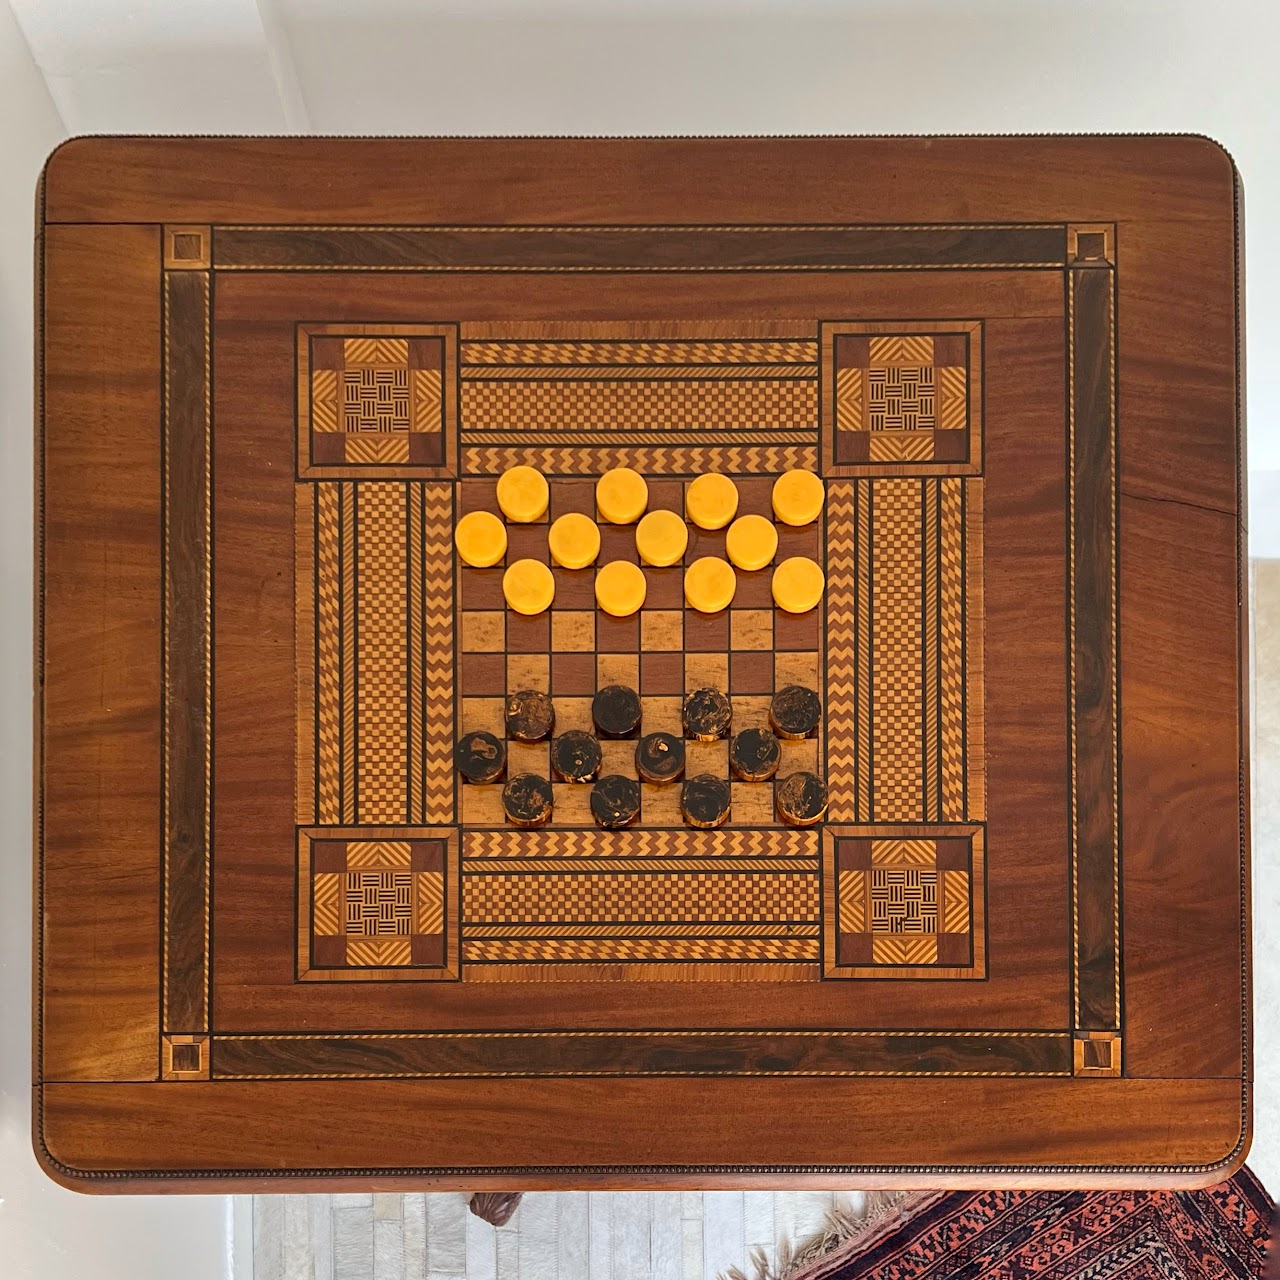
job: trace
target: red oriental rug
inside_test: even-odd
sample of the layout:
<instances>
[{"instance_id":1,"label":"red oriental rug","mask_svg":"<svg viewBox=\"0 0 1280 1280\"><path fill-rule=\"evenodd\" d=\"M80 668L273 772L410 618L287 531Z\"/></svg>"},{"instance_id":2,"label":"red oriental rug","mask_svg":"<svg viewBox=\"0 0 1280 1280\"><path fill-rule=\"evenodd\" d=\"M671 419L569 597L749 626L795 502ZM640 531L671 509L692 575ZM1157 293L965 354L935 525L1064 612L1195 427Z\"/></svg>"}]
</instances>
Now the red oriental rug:
<instances>
[{"instance_id":1,"label":"red oriental rug","mask_svg":"<svg viewBox=\"0 0 1280 1280\"><path fill-rule=\"evenodd\" d=\"M788 1280L1116 1280L1252 1280L1280 1275L1265 1268L1276 1208L1252 1173L1244 1168L1228 1181L1197 1192L1021 1192L937 1193L903 1206L909 1217L886 1220L881 1227L790 1273Z\"/></svg>"}]
</instances>

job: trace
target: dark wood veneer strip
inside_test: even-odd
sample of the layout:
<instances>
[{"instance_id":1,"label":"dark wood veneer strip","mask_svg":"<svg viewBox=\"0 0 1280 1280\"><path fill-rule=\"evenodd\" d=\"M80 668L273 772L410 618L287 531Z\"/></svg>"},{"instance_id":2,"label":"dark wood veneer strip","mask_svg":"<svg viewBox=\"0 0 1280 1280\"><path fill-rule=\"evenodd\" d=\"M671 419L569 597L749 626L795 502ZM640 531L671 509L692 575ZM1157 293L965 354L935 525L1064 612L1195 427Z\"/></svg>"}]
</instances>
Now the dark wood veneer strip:
<instances>
[{"instance_id":1,"label":"dark wood veneer strip","mask_svg":"<svg viewBox=\"0 0 1280 1280\"><path fill-rule=\"evenodd\" d=\"M259 229L218 228L214 240L214 266L221 268L253 268L560 269L578 267L630 269L689 269L939 267L989 266L1060 267L1065 261L1065 228L1052 226L1010 227L880 229L855 227L811 230L676 229L633 231L605 228L574 230L423 230Z\"/></svg>"},{"instance_id":2,"label":"dark wood veneer strip","mask_svg":"<svg viewBox=\"0 0 1280 1280\"><path fill-rule=\"evenodd\" d=\"M957 1033L857 1034L742 1031L716 1034L685 1032L472 1034L454 1033L379 1036L215 1037L212 1050L213 1076L223 1078L345 1075L361 1077L614 1074L823 1075L858 1073L965 1074L1071 1074L1073 1045L1068 1033L1032 1032L1013 1034Z\"/></svg>"},{"instance_id":3,"label":"dark wood veneer strip","mask_svg":"<svg viewBox=\"0 0 1280 1280\"><path fill-rule=\"evenodd\" d=\"M207 1028L205 924L207 867L206 677L207 431L206 357L208 337L208 276L198 271L166 272L166 505L165 538L167 615L165 713L167 724L167 777L165 847L164 1029L185 1034Z\"/></svg>"},{"instance_id":4,"label":"dark wood veneer strip","mask_svg":"<svg viewBox=\"0 0 1280 1280\"><path fill-rule=\"evenodd\" d=\"M1118 1029L1116 859L1118 855L1115 819L1114 608L1112 563L1114 524L1112 349L1112 271L1094 266L1072 271L1074 450L1074 564L1075 884L1077 931L1077 1026L1088 1030Z\"/></svg>"}]
</instances>

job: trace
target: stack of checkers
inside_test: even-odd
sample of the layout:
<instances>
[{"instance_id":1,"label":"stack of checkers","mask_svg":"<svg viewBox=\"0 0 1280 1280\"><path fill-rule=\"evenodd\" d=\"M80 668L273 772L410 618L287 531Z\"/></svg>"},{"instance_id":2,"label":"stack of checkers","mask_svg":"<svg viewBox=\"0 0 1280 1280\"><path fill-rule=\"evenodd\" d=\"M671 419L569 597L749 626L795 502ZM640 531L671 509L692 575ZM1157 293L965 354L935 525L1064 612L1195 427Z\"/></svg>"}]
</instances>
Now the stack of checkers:
<instances>
[{"instance_id":1,"label":"stack of checkers","mask_svg":"<svg viewBox=\"0 0 1280 1280\"><path fill-rule=\"evenodd\" d=\"M596 691L617 683L639 693L643 732L681 733L684 696L704 686L724 691L733 701L733 729L768 727L771 697L786 684L821 690L820 649L821 605L798 614L774 607L772 569L789 556L822 561L821 520L795 527L775 520L779 544L774 560L755 571L737 570L735 595L728 608L708 614L685 601L684 569L702 556L726 557L726 531L690 527L686 553L674 566L643 565L647 591L639 611L618 618L597 607L594 582L599 566L614 560L639 565L635 527L600 520L593 478L550 477L546 511L530 522L506 522L506 552L490 567L458 566L460 729L463 734L484 730L507 742L506 777L529 772L548 781L552 794L552 825L595 826L590 806L591 787L559 780L553 775L549 742L506 741L504 705L508 693L531 689L548 695L554 708L557 734L575 728L594 735L591 704ZM728 826L780 826L774 803L775 782L748 782L730 774L728 739L686 742L686 777L707 773L729 784ZM571 512L598 522L601 545L596 563L574 570L554 562L548 546L549 523ZM506 567L522 558L545 564L555 586L549 610L527 616L507 607L502 582ZM667 827L684 823L680 785L640 782L639 827ZM463 826L495 826L507 823L499 786L464 785L459 794ZM799 771L821 776L823 725L811 737L781 743L777 780ZM773 477L737 477L738 513L772 519ZM459 487L459 514L500 511L494 479L468 478ZM634 740L601 740L601 776L618 774L635 780ZM648 510L684 511L688 479L649 478Z\"/></svg>"},{"instance_id":2,"label":"stack of checkers","mask_svg":"<svg viewBox=\"0 0 1280 1280\"><path fill-rule=\"evenodd\" d=\"M821 701L816 691L797 685L784 686L769 701L766 725L736 724L733 701L720 689L702 686L683 698L679 723L667 729L645 724L643 702L634 689L616 683L599 690L590 701L591 729L559 724L552 699L541 690L518 690L505 698L503 734L473 729L458 740L454 760L466 786L464 797L482 794L490 807L499 783L502 820L520 827L541 827L560 817L556 805L586 794L586 811L597 826L617 830L639 822L648 797L648 825L666 825L675 804L680 820L691 827L714 828L728 823L736 800L749 798L749 825L769 825L760 806L767 805L777 822L805 827L820 821L826 810L826 787L812 769L782 770L784 754L815 736L821 720ZM487 811L463 820L490 821ZM581 817L581 800L572 811Z\"/></svg>"}]
</instances>

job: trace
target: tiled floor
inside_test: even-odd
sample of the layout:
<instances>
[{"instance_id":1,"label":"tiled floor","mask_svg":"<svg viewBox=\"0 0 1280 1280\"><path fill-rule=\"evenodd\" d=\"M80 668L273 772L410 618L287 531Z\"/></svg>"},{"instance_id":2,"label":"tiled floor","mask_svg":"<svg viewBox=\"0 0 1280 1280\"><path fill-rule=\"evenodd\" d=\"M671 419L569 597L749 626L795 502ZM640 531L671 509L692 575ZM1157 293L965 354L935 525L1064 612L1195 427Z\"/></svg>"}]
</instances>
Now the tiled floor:
<instances>
[{"instance_id":1,"label":"tiled floor","mask_svg":"<svg viewBox=\"0 0 1280 1280\"><path fill-rule=\"evenodd\" d=\"M713 1280L733 1265L749 1272L751 1252L758 1248L775 1257L782 1240L798 1241L821 1227L828 1212L837 1207L858 1208L862 1197L842 1192L540 1193L528 1194L507 1226L495 1229L468 1212L466 1194L255 1196L252 1205L253 1258L251 1274L238 1280L504 1280Z\"/></svg>"},{"instance_id":2,"label":"tiled floor","mask_svg":"<svg viewBox=\"0 0 1280 1280\"><path fill-rule=\"evenodd\" d=\"M861 1198L833 1192L759 1192L685 1193L544 1193L527 1195L509 1224L496 1230L469 1213L465 1194L254 1197L237 1217L253 1240L252 1256L236 1280L536 1280L712 1280L731 1265L749 1271L751 1249L761 1246L774 1255L781 1239L799 1240L821 1226L826 1213L839 1204L857 1205ZM1280 1194L1280 900L1280 600L1280 559L1254 563L1255 664L1253 825L1255 1022L1255 1132L1249 1163L1273 1194Z\"/></svg>"}]
</instances>

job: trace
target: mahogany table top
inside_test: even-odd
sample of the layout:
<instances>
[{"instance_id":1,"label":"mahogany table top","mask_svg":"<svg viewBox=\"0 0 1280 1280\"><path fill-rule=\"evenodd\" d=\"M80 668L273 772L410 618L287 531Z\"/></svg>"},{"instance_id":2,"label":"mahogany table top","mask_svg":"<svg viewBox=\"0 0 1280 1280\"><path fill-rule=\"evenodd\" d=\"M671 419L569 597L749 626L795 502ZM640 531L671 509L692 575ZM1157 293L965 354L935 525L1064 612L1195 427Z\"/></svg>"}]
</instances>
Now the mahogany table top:
<instances>
[{"instance_id":1,"label":"mahogany table top","mask_svg":"<svg viewBox=\"0 0 1280 1280\"><path fill-rule=\"evenodd\" d=\"M1240 183L1228 155L1198 136L1052 138L586 139L77 139L54 152L39 195L35 1148L51 1177L84 1191L248 1189L1212 1184L1243 1162L1250 1126ZM829 807L813 828L780 822L771 783L731 780L729 821L712 830L683 822L677 786L645 782L633 827L595 827L584 785L555 781L550 824L527 830L504 821L500 785L462 784L452 756L460 734L504 730L504 697L526 687L550 694L558 729L589 728L592 693L615 682L640 693L643 730L679 730L682 695L709 684L730 694L735 727L766 724L771 694L794 682L821 694L818 732L782 745L782 767L823 777ZM593 569L553 568L552 608L528 617L504 607L503 563L548 557L547 521L595 511L594 478L620 464L646 476L650 506L681 510L692 478L716 470L736 480L741 512L768 517L773 478L794 467L821 475L825 509L811 525L779 525L778 557L812 557L826 572L824 600L805 614L775 608L769 568L739 574L732 606L713 615L688 607L681 584L692 558L725 554L725 531L695 529L684 562L645 569L645 605L626 619L596 609ZM496 509L496 478L519 462L549 477L548 515L508 528L507 560L487 569L458 563L452 530L465 512ZM730 777L725 740L688 743L688 772ZM509 771L550 775L547 743L508 743ZM604 523L600 560L637 560L634 528ZM605 741L603 772L634 776L634 741Z\"/></svg>"}]
</instances>

